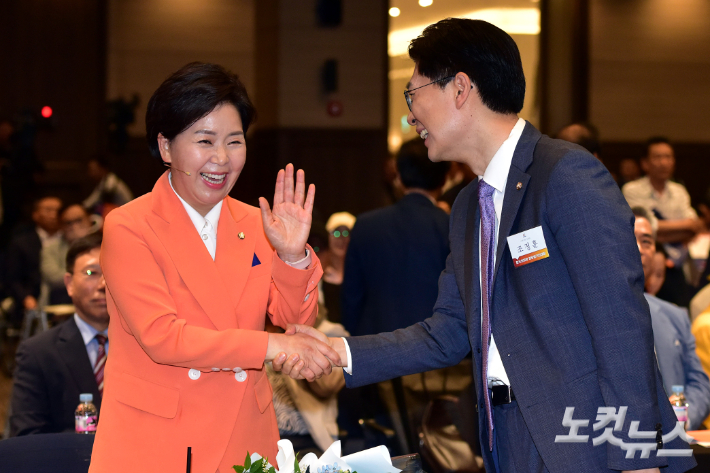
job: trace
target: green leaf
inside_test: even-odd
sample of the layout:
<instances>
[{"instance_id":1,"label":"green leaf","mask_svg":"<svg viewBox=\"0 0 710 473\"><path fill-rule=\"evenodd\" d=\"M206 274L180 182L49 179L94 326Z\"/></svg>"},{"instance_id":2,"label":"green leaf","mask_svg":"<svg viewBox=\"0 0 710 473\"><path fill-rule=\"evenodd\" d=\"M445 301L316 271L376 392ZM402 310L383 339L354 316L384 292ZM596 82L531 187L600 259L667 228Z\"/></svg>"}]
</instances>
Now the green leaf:
<instances>
[{"instance_id":1,"label":"green leaf","mask_svg":"<svg viewBox=\"0 0 710 473\"><path fill-rule=\"evenodd\" d=\"M251 466L251 460L249 452L247 450L246 460L245 458L244 467L245 470L249 470Z\"/></svg>"},{"instance_id":2,"label":"green leaf","mask_svg":"<svg viewBox=\"0 0 710 473\"><path fill-rule=\"evenodd\" d=\"M262 468L261 467L263 462L263 458L258 460L252 464L250 469L250 473L261 473Z\"/></svg>"},{"instance_id":3,"label":"green leaf","mask_svg":"<svg viewBox=\"0 0 710 473\"><path fill-rule=\"evenodd\" d=\"M238 473L242 473L244 472L244 468L245 467L236 465L232 468Z\"/></svg>"},{"instance_id":4,"label":"green leaf","mask_svg":"<svg viewBox=\"0 0 710 473\"><path fill-rule=\"evenodd\" d=\"M273 466L269 468L268 473L276 473L275 469Z\"/></svg>"},{"instance_id":5,"label":"green leaf","mask_svg":"<svg viewBox=\"0 0 710 473\"><path fill-rule=\"evenodd\" d=\"M298 461L296 457L294 460L294 473L302 473L300 469L300 464L299 466Z\"/></svg>"}]
</instances>

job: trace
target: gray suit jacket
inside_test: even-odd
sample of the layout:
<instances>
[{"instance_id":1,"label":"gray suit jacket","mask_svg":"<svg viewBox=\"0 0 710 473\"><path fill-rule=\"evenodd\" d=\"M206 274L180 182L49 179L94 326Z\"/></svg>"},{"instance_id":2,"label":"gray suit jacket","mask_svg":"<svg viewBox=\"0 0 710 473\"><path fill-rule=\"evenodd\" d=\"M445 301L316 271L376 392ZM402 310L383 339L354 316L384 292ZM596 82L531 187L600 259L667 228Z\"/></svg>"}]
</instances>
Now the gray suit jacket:
<instances>
[{"instance_id":1,"label":"gray suit jacket","mask_svg":"<svg viewBox=\"0 0 710 473\"><path fill-rule=\"evenodd\" d=\"M612 433L626 443L641 442L628 436L629 422L639 420L639 431L669 433L675 426L676 418L665 393L655 361L651 320L643 292L643 273L633 231L633 215L609 173L598 160L576 145L542 136L532 125L527 124L516 148L508 178L499 231L491 310L493 333L524 420L543 461L551 473L629 470L667 466L664 472L684 472L696 463L689 457L657 457L654 452L646 459L625 457L627 452L608 443L594 448L591 440L602 433L592 428L599 406L629 406L623 430ZM389 333L348 339L352 355L353 376L345 376L349 388L408 374L456 364L472 349L479 406L489 391L481 388L481 329L478 246L480 220L477 197L477 180L463 190L455 202L450 221L450 254L439 282L439 294L432 318L408 328ZM515 269L506 237L541 225L550 256ZM561 423L567 406L574 407L574 419L590 419L589 427L579 429L579 434L591 436L586 443L555 443L556 436L570 433ZM479 415L479 430L486 469L494 472L484 415ZM687 448L687 444L678 438L666 443L665 448Z\"/></svg>"},{"instance_id":2,"label":"gray suit jacket","mask_svg":"<svg viewBox=\"0 0 710 473\"><path fill-rule=\"evenodd\" d=\"M667 395L672 395L672 385L679 385L684 386L685 395L689 405L690 429L697 430L710 412L710 381L703 369L695 349L696 345L694 337L691 332L687 310L648 294L645 294L650 310L654 335L654 343L659 367L663 380L663 384Z\"/></svg>"}]
</instances>

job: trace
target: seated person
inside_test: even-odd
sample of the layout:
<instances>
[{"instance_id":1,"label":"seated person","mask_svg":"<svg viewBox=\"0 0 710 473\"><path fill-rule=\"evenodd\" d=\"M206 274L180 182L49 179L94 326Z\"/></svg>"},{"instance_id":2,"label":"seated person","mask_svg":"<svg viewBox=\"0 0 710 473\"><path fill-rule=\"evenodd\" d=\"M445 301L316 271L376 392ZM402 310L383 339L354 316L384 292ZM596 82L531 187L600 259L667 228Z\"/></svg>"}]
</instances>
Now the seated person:
<instances>
[{"instance_id":1,"label":"seated person","mask_svg":"<svg viewBox=\"0 0 710 473\"><path fill-rule=\"evenodd\" d=\"M11 323L19 325L23 318L24 311L37 309L41 286L40 257L42 248L60 238L58 212L62 205L61 199L54 197L44 197L35 201L32 213L32 224L21 225L14 231L6 252L7 256L4 269L8 295L14 299L15 307L11 316Z\"/></svg>"},{"instance_id":2,"label":"seated person","mask_svg":"<svg viewBox=\"0 0 710 473\"><path fill-rule=\"evenodd\" d=\"M70 204L64 206L59 213L62 237L42 247L40 263L42 282L48 289L48 304L62 304L71 303L64 284L64 277L66 273L66 256L69 248L73 242L87 235L93 228L87 212L81 204Z\"/></svg>"},{"instance_id":3,"label":"seated person","mask_svg":"<svg viewBox=\"0 0 710 473\"><path fill-rule=\"evenodd\" d=\"M663 245L656 243L655 252L651 264L651 268L648 275L646 275L645 284L645 293L656 296L665 281L666 269L669 263Z\"/></svg>"},{"instance_id":4,"label":"seated person","mask_svg":"<svg viewBox=\"0 0 710 473\"><path fill-rule=\"evenodd\" d=\"M338 426L336 421L338 414L337 394L345 386L345 382L342 368L333 368L332 372L311 383L301 380L295 380L279 372L274 371L270 363L266 365L268 377L273 389L273 403L281 438L290 440L301 458L310 451L320 456L338 437ZM326 318L327 310L319 304L319 312L314 327L331 337L350 336L341 324L331 322ZM267 322L267 331L284 332L280 328L272 325Z\"/></svg>"},{"instance_id":5,"label":"seated person","mask_svg":"<svg viewBox=\"0 0 710 473\"><path fill-rule=\"evenodd\" d=\"M671 397L673 385L683 385L686 398L689 405L690 430L695 430L701 427L703 421L710 413L710 382L695 351L695 339L690 330L690 321L686 310L646 293L645 297L649 305L654 335L654 345L658 364L666 393ZM652 228L653 217L643 208L635 206L632 210L636 217L634 229L640 253L645 278L649 278L652 269L655 250L655 233Z\"/></svg>"},{"instance_id":6,"label":"seated person","mask_svg":"<svg viewBox=\"0 0 710 473\"><path fill-rule=\"evenodd\" d=\"M106 303L105 286L99 259L102 238L100 234L93 234L74 242L67 253L66 262L65 284L76 310L74 317L51 329L24 341L17 350L13 389L11 398L10 435L15 436L39 433L54 433L74 430L74 414L81 393L93 393L93 401L100 413L103 387L103 368L108 350L108 343L106 337L109 320Z\"/></svg>"}]
</instances>

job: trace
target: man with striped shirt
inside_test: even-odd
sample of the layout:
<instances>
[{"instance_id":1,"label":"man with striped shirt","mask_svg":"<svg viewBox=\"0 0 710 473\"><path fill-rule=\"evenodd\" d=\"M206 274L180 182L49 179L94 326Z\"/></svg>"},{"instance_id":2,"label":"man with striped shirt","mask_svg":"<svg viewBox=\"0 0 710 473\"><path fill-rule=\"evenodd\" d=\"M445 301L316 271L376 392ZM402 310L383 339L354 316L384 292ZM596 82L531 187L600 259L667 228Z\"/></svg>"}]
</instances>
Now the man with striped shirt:
<instances>
[{"instance_id":1,"label":"man with striped shirt","mask_svg":"<svg viewBox=\"0 0 710 473\"><path fill-rule=\"evenodd\" d=\"M102 238L100 234L93 234L74 242L68 251L64 281L76 311L73 317L48 331L37 335L23 342L17 350L10 418L11 436L68 431L74 431L74 411L79 402L79 393L93 393L93 402L100 411L104 368L109 346L107 335L109 317L106 306L105 285L100 265L100 250Z\"/></svg>"}]
</instances>

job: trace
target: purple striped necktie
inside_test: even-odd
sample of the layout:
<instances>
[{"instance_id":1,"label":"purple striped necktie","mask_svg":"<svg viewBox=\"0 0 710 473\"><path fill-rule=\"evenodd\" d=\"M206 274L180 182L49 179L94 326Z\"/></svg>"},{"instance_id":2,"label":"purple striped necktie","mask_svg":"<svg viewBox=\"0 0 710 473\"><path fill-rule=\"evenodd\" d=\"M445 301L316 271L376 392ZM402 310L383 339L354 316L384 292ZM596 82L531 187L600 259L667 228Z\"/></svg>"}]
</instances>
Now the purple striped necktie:
<instances>
[{"instance_id":1,"label":"purple striped necktie","mask_svg":"<svg viewBox=\"0 0 710 473\"><path fill-rule=\"evenodd\" d=\"M495 211L493 197L495 189L484 181L480 179L478 190L479 205L481 218L480 260L481 274L482 320L482 379L485 403L486 423L488 428L489 448L493 450L493 414L491 406L491 401L487 386L489 344L491 335L490 316L490 304L493 273L494 268L495 228Z\"/></svg>"},{"instance_id":2,"label":"purple striped necktie","mask_svg":"<svg viewBox=\"0 0 710 473\"><path fill-rule=\"evenodd\" d=\"M101 334L97 334L94 338L98 341L99 345L97 356L94 368L94 373L98 387L98 391L101 398L103 394L104 380L104 370L105 364L107 357L106 347L107 337Z\"/></svg>"}]
</instances>

